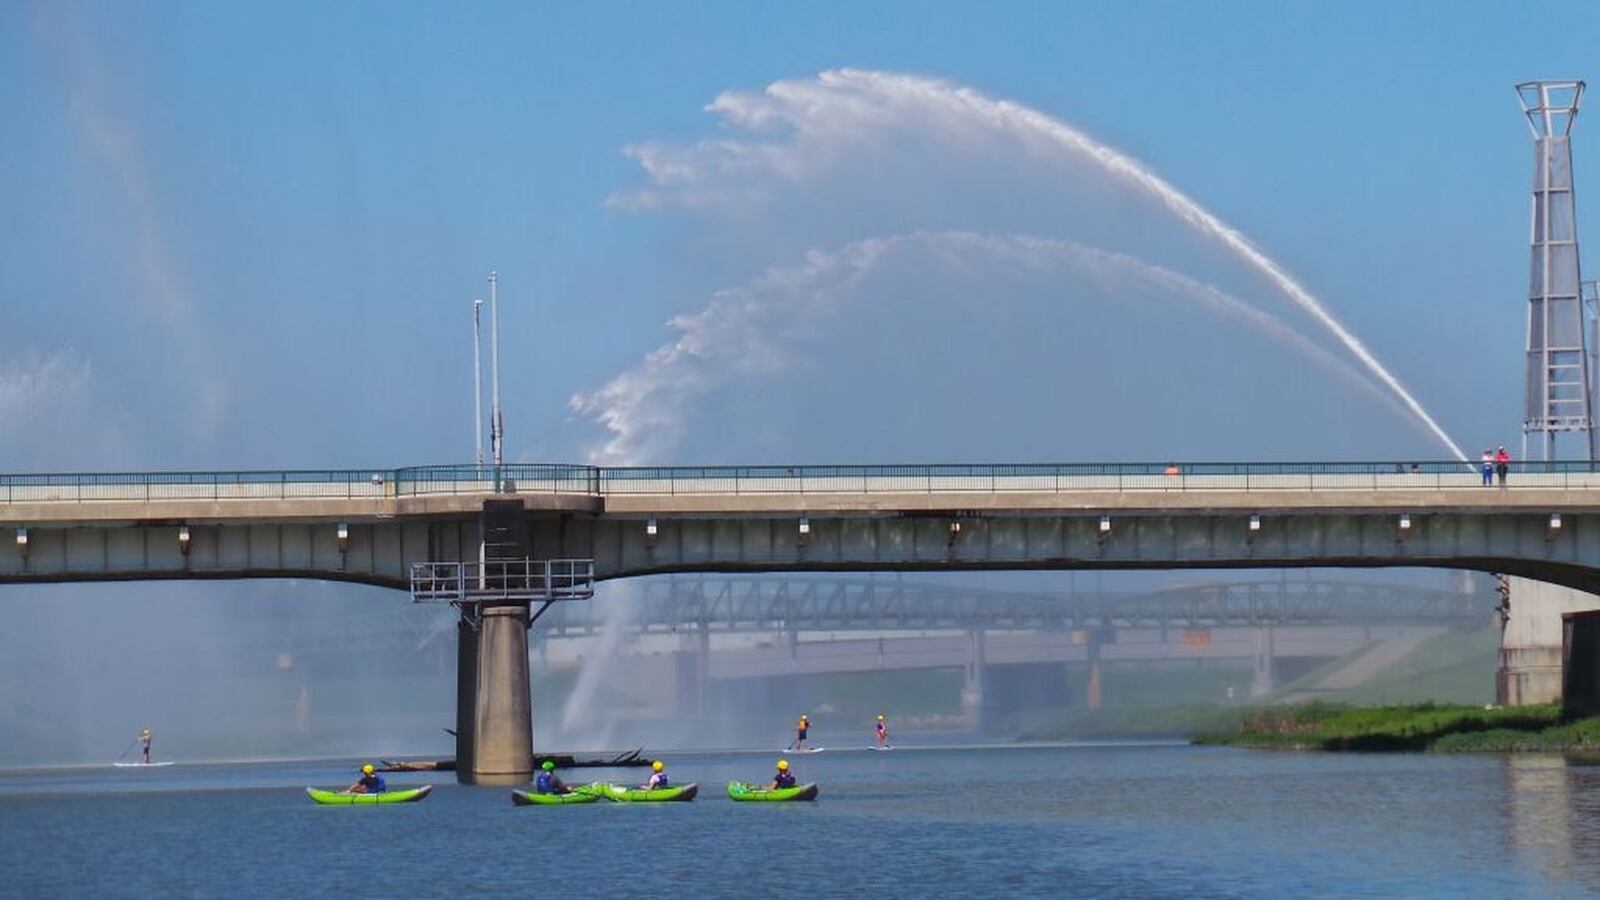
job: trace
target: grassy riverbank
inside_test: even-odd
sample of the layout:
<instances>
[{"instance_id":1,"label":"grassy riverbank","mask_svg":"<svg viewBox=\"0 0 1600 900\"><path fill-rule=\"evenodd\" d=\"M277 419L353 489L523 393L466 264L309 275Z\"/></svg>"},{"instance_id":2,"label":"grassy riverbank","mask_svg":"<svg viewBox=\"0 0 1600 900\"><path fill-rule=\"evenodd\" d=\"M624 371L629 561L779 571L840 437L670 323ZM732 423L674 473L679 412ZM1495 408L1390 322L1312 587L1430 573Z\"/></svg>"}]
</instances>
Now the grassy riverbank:
<instances>
[{"instance_id":1,"label":"grassy riverbank","mask_svg":"<svg viewBox=\"0 0 1600 900\"><path fill-rule=\"evenodd\" d=\"M1408 751L1475 752L1600 750L1600 717L1563 722L1557 705L1486 709L1481 707L1425 704L1408 706L1353 707L1340 704L1316 703L1260 709L1245 714L1234 727L1196 735L1195 743L1246 747L1343 751Z\"/></svg>"}]
</instances>

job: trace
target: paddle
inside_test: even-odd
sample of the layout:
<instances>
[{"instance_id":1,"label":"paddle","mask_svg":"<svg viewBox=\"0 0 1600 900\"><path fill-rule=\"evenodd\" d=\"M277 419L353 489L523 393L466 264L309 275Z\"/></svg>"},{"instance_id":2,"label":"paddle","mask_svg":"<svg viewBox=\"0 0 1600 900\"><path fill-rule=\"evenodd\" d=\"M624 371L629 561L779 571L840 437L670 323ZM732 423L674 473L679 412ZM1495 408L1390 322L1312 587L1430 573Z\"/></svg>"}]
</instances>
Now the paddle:
<instances>
[{"instance_id":1,"label":"paddle","mask_svg":"<svg viewBox=\"0 0 1600 900\"><path fill-rule=\"evenodd\" d=\"M121 754L117 757L117 761L122 761L138 742L138 738L136 736L129 744Z\"/></svg>"}]
</instances>

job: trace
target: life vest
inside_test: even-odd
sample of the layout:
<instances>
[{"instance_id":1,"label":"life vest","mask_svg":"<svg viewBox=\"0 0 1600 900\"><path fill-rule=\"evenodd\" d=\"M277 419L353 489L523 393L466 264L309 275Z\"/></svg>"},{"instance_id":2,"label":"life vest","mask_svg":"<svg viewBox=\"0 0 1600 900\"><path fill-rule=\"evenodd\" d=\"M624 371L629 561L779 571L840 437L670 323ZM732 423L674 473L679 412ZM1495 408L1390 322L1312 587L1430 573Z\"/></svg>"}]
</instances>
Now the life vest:
<instances>
[{"instance_id":1,"label":"life vest","mask_svg":"<svg viewBox=\"0 0 1600 900\"><path fill-rule=\"evenodd\" d=\"M553 786L551 780L551 773L542 771L536 776L535 785L536 792L544 794L553 793Z\"/></svg>"}]
</instances>

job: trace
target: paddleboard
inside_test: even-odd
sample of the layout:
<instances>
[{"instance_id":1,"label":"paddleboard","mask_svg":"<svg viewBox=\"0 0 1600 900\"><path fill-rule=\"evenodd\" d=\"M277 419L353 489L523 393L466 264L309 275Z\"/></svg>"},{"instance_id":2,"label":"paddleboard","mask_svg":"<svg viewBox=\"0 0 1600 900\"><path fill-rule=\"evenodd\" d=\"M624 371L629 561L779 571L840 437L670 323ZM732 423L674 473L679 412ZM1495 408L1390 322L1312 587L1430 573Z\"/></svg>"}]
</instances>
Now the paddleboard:
<instances>
[{"instance_id":1,"label":"paddleboard","mask_svg":"<svg viewBox=\"0 0 1600 900\"><path fill-rule=\"evenodd\" d=\"M883 746L869 746L867 749L877 751L886 751L894 749L893 745L885 745Z\"/></svg>"},{"instance_id":2,"label":"paddleboard","mask_svg":"<svg viewBox=\"0 0 1600 900\"><path fill-rule=\"evenodd\" d=\"M174 765L175 761L160 761L151 763L135 762L114 762L112 766L120 768L151 768L164 767Z\"/></svg>"}]
</instances>

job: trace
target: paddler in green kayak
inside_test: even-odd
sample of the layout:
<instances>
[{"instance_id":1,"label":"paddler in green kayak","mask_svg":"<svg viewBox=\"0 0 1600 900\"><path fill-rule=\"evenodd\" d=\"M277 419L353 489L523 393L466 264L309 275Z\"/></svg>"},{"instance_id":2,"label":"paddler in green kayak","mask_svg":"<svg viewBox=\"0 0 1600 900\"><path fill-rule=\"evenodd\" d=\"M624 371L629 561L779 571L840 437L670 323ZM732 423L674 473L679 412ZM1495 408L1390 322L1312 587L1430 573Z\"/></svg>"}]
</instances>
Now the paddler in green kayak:
<instances>
[{"instance_id":1,"label":"paddler in green kayak","mask_svg":"<svg viewBox=\"0 0 1600 900\"><path fill-rule=\"evenodd\" d=\"M558 794L562 795L571 793L571 788L553 773L556 767L554 761L546 759L541 765L541 770L536 777L533 792L541 794Z\"/></svg>"},{"instance_id":2,"label":"paddler in green kayak","mask_svg":"<svg viewBox=\"0 0 1600 900\"><path fill-rule=\"evenodd\" d=\"M368 762L361 767L361 777L347 789L346 793L364 794L371 793L375 794L387 792L386 782L381 774L376 773L374 766Z\"/></svg>"},{"instance_id":3,"label":"paddler in green kayak","mask_svg":"<svg viewBox=\"0 0 1600 900\"><path fill-rule=\"evenodd\" d=\"M765 789L772 790L787 788L792 788L796 786L796 780L789 770L789 762L785 759L781 759L777 762L775 778Z\"/></svg>"},{"instance_id":4,"label":"paddler in green kayak","mask_svg":"<svg viewBox=\"0 0 1600 900\"><path fill-rule=\"evenodd\" d=\"M656 790L670 787L669 778L665 771L664 763L658 759L651 763L652 775L642 787L646 790Z\"/></svg>"}]
</instances>

